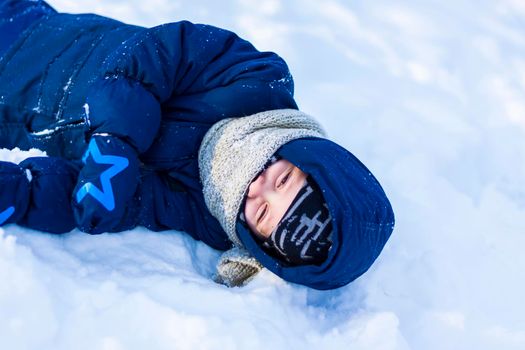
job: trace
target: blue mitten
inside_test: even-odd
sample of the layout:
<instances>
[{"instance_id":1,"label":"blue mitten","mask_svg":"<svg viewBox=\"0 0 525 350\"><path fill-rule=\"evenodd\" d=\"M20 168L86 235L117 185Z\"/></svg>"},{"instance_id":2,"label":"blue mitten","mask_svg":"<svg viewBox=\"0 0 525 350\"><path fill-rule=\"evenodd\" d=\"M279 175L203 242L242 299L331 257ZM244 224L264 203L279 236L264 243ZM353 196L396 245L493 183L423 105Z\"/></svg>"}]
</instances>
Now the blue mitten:
<instances>
[{"instance_id":1,"label":"blue mitten","mask_svg":"<svg viewBox=\"0 0 525 350\"><path fill-rule=\"evenodd\" d=\"M117 137L107 134L94 134L83 157L84 166L80 173L78 182L73 193L73 208L78 228L86 232L94 234L105 232L118 231L134 227L136 218L129 210L136 207L129 205L136 191L140 176L138 155L134 148Z\"/></svg>"},{"instance_id":2,"label":"blue mitten","mask_svg":"<svg viewBox=\"0 0 525 350\"><path fill-rule=\"evenodd\" d=\"M30 186L29 203L25 214L21 219L16 221L19 225L46 232L59 233L69 232L76 226L71 205L71 195L77 181L80 166L78 162L72 161L57 157L31 157L26 159L18 165L25 170L25 174L31 179L29 184Z\"/></svg>"},{"instance_id":3,"label":"blue mitten","mask_svg":"<svg viewBox=\"0 0 525 350\"><path fill-rule=\"evenodd\" d=\"M28 206L30 191L30 183L25 171L21 167L16 164L8 162L0 161L0 225L10 223L14 223L24 216Z\"/></svg>"}]
</instances>

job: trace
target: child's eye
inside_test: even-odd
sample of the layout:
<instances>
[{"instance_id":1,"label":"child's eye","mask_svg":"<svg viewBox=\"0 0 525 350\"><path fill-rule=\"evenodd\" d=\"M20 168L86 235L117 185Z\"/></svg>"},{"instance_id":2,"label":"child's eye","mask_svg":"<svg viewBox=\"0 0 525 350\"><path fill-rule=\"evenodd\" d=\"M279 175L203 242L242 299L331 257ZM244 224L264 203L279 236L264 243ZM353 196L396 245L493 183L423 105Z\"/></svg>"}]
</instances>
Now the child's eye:
<instances>
[{"instance_id":1,"label":"child's eye","mask_svg":"<svg viewBox=\"0 0 525 350\"><path fill-rule=\"evenodd\" d=\"M291 172L289 172L281 181L279 184L279 187L283 186L288 180L291 174Z\"/></svg>"},{"instance_id":2,"label":"child's eye","mask_svg":"<svg viewBox=\"0 0 525 350\"><path fill-rule=\"evenodd\" d=\"M268 207L266 204L263 210L257 219L257 223L259 223L262 219L266 213Z\"/></svg>"}]
</instances>

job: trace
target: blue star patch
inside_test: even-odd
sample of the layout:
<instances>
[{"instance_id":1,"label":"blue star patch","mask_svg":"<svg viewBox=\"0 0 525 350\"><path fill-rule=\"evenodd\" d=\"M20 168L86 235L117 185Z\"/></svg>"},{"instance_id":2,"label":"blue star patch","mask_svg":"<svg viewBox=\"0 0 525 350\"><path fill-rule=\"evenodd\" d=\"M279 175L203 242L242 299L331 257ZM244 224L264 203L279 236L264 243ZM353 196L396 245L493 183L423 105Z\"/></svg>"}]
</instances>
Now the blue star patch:
<instances>
[{"instance_id":1,"label":"blue star patch","mask_svg":"<svg viewBox=\"0 0 525 350\"><path fill-rule=\"evenodd\" d=\"M90 195L104 206L108 211L112 211L115 207L115 202L113 190L111 183L111 179L125 169L130 164L126 157L111 155L102 155L94 138L92 138L90 142L87 150L82 159L85 164L87 159L91 155L95 163L110 165L112 166L105 170L100 175L100 181L102 188L102 190L97 187L91 182L85 184L76 192L76 200L78 204L83 200L86 195Z\"/></svg>"}]
</instances>

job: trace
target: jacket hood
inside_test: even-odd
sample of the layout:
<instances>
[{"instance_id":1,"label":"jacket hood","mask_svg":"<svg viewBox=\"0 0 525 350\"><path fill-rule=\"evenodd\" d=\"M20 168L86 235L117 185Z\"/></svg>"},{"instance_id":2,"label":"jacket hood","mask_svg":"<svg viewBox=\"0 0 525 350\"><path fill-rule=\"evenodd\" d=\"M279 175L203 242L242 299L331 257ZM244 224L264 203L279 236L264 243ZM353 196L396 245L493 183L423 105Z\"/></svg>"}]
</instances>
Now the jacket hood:
<instances>
[{"instance_id":1,"label":"jacket hood","mask_svg":"<svg viewBox=\"0 0 525 350\"><path fill-rule=\"evenodd\" d=\"M379 255L391 234L394 226L394 214L390 203L380 184L368 169L353 154L330 140L312 137L290 141L277 150L276 154L291 162L313 178L321 189L333 220L332 246L326 260L320 265L285 266L282 262L265 253L245 226L238 222L236 228L238 236L244 246L261 264L285 280L318 289L331 289L343 286L354 280L367 271Z\"/></svg>"}]
</instances>

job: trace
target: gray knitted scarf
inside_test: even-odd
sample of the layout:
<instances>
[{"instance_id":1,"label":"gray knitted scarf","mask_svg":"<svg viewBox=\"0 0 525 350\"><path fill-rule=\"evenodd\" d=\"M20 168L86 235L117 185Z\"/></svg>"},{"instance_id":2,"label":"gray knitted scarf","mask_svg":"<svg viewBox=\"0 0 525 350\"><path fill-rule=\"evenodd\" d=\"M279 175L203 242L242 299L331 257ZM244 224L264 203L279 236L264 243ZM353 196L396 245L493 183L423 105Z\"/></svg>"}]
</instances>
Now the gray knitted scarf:
<instances>
[{"instance_id":1,"label":"gray knitted scarf","mask_svg":"<svg viewBox=\"0 0 525 350\"><path fill-rule=\"evenodd\" d=\"M212 215L218 220L232 242L239 247L243 247L235 229L236 221L246 190L253 179L262 169L271 156L283 145L292 140L305 137L326 137L323 129L313 118L302 112L291 109L283 109L264 112L245 117L225 119L214 124L206 134L202 142L199 152L199 161L200 177L203 187L205 202Z\"/></svg>"}]
</instances>

